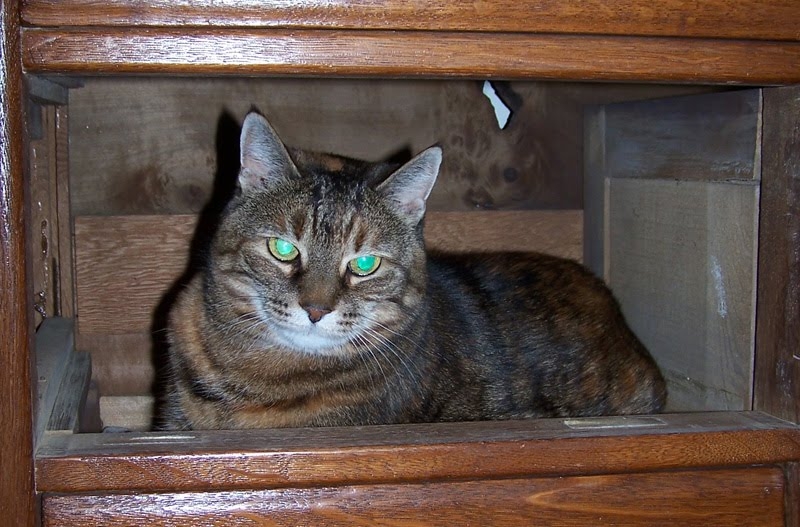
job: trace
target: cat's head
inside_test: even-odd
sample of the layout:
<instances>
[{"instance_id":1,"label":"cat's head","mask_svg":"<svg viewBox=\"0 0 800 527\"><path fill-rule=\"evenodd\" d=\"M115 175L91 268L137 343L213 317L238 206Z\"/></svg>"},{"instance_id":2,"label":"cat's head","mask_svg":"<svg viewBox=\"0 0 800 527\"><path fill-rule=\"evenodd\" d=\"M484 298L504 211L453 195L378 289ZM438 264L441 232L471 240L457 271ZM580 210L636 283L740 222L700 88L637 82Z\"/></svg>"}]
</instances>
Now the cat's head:
<instances>
[{"instance_id":1,"label":"cat's head","mask_svg":"<svg viewBox=\"0 0 800 527\"><path fill-rule=\"evenodd\" d=\"M363 348L385 347L384 342L418 313L425 293L425 255L422 231L426 202L438 174L442 156L440 147L430 147L399 168L336 156L287 149L264 117L252 111L244 121L241 136L241 163L239 191L224 214L212 250L211 280L207 284L218 317L227 317L231 328L242 328L242 334L261 342L265 347L276 346L290 351L325 356L348 354Z\"/></svg>"}]
</instances>

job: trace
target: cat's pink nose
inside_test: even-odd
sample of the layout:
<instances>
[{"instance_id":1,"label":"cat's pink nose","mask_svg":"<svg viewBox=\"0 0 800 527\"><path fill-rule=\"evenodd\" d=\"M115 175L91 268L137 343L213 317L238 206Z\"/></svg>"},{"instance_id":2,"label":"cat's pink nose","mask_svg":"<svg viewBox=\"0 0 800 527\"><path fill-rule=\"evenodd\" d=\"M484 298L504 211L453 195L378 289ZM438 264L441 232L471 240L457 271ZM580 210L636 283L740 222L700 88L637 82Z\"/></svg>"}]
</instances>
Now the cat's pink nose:
<instances>
[{"instance_id":1,"label":"cat's pink nose","mask_svg":"<svg viewBox=\"0 0 800 527\"><path fill-rule=\"evenodd\" d=\"M312 323L316 323L320 321L323 317L331 312L331 310L317 306L303 306L303 308L308 314L309 319Z\"/></svg>"}]
</instances>

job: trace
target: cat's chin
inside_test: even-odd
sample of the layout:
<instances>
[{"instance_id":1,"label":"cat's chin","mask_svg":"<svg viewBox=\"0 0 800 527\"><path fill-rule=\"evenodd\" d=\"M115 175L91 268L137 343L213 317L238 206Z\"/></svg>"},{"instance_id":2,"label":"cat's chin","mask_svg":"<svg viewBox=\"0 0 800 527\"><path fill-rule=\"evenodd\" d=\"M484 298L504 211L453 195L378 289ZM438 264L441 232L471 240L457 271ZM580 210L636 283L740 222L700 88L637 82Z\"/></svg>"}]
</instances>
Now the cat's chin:
<instances>
[{"instance_id":1,"label":"cat's chin","mask_svg":"<svg viewBox=\"0 0 800 527\"><path fill-rule=\"evenodd\" d=\"M280 347L292 352L310 355L323 356L338 356L346 354L346 350L349 346L349 341L347 337L343 335L331 334L314 328L297 330L285 328L279 328L272 336L273 338Z\"/></svg>"}]
</instances>

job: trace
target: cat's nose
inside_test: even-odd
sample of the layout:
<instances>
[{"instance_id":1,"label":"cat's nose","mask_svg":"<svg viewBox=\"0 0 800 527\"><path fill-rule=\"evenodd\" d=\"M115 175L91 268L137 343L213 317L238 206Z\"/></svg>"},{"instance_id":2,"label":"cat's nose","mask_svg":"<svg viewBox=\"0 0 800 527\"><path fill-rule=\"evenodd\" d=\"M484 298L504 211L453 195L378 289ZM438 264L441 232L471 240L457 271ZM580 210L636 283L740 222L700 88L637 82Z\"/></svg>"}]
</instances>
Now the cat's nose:
<instances>
[{"instance_id":1,"label":"cat's nose","mask_svg":"<svg viewBox=\"0 0 800 527\"><path fill-rule=\"evenodd\" d=\"M309 318L312 323L316 323L320 321L323 317L331 312L331 310L323 307L317 306L303 306L303 308L307 313Z\"/></svg>"}]
</instances>

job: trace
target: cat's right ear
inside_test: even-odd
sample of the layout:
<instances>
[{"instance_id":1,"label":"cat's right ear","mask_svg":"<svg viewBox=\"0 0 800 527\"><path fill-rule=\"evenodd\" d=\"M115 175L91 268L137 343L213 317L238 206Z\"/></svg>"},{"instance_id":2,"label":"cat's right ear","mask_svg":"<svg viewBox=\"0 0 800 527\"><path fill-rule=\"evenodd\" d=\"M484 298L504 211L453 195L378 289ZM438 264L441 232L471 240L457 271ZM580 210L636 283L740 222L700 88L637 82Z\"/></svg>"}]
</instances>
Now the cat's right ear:
<instances>
[{"instance_id":1,"label":"cat's right ear","mask_svg":"<svg viewBox=\"0 0 800 527\"><path fill-rule=\"evenodd\" d=\"M268 188L294 174L297 170L286 148L264 116L252 110L244 119L240 139L240 155L241 169L239 175L239 185L243 192Z\"/></svg>"}]
</instances>

